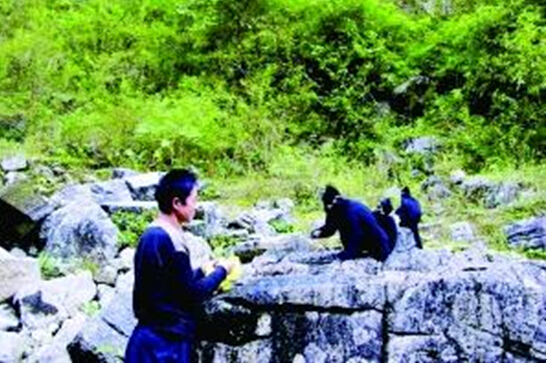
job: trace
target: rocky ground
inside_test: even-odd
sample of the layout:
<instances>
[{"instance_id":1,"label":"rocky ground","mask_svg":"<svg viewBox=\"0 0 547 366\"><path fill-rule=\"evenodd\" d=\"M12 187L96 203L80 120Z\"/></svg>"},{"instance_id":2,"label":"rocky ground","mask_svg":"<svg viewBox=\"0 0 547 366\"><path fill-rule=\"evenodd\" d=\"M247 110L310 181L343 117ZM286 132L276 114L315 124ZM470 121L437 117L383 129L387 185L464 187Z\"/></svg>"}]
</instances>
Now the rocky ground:
<instances>
[{"instance_id":1,"label":"rocky ground","mask_svg":"<svg viewBox=\"0 0 547 366\"><path fill-rule=\"evenodd\" d=\"M220 237L229 239L231 251L244 261L244 275L228 293L218 295L206 305L196 357L202 361L247 362L513 362L528 361L545 362L545 261L524 259L490 252L468 222L455 223L450 229L453 240L467 243L468 250L456 253L443 249L418 251L408 231L401 229L396 250L385 264L366 259L341 262L334 259L334 251L322 248L308 239L306 234L279 234L273 222L291 224L294 205L290 199L262 202L233 216L227 216L216 202L201 202L196 220L187 228L187 237L193 248L193 264L213 255L207 240ZM120 212L141 213L157 209L151 197L161 173L141 174L124 169L115 169L111 180L68 185L51 195L30 194L21 187L30 165L24 160L2 161L7 189L1 194L0 303L0 362L112 362L121 361L127 340L135 324L131 308L133 249L119 247L118 230L111 216ZM455 173L450 184L434 178L424 183L424 191L440 199L457 188L474 200L482 200L486 206L506 204L525 192L517 186L492 183L478 178ZM504 228L510 245L545 249L545 216L516 222ZM40 173L54 177L64 173L41 167ZM54 267L56 274L44 279L44 268ZM423 235L434 238L426 223Z\"/></svg>"}]
</instances>

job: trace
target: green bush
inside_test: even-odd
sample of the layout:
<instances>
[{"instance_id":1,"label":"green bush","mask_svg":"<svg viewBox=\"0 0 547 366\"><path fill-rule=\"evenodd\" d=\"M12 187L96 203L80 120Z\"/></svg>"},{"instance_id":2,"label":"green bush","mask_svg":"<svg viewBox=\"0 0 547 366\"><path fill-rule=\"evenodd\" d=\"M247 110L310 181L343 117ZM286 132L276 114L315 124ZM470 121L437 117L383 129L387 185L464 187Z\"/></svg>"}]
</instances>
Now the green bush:
<instances>
[{"instance_id":1,"label":"green bush","mask_svg":"<svg viewBox=\"0 0 547 366\"><path fill-rule=\"evenodd\" d=\"M332 140L339 153L365 163L373 163L382 148L404 129L404 134L445 131L446 148L463 159L466 168L476 170L504 161L515 163L545 160L545 5L528 0L456 0L447 8L438 1L428 10L427 4L414 1L332 0L293 1L285 0L188 0L147 0L139 2L39 0L31 1L4 1L0 6L0 118L0 138L21 141L65 164L97 168L119 165L159 169L191 161L215 174L228 175L267 170L279 145L305 144L316 148Z\"/></svg>"},{"instance_id":2,"label":"green bush","mask_svg":"<svg viewBox=\"0 0 547 366\"><path fill-rule=\"evenodd\" d=\"M119 231L118 238L118 243L120 250L126 247L136 248L139 238L156 216L156 212L152 211L146 211L141 214L120 211L113 214L111 218L113 222L117 227Z\"/></svg>"}]
</instances>

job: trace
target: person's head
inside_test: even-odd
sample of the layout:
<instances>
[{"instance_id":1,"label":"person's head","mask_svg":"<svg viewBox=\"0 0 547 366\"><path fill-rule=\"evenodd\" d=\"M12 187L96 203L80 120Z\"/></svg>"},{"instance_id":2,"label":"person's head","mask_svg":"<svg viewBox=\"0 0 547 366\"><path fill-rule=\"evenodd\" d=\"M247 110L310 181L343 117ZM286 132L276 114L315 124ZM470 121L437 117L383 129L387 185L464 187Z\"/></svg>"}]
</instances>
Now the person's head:
<instances>
[{"instance_id":1,"label":"person's head","mask_svg":"<svg viewBox=\"0 0 547 366\"><path fill-rule=\"evenodd\" d=\"M176 169L169 172L161 178L155 192L155 198L162 213L170 215L174 214L179 222L189 222L194 218L197 201L198 187L197 175L186 169Z\"/></svg>"},{"instance_id":2,"label":"person's head","mask_svg":"<svg viewBox=\"0 0 547 366\"><path fill-rule=\"evenodd\" d=\"M410 190L409 188L405 186L401 191L401 195L404 196L410 196Z\"/></svg>"},{"instance_id":3,"label":"person's head","mask_svg":"<svg viewBox=\"0 0 547 366\"><path fill-rule=\"evenodd\" d=\"M381 212L385 215L389 215L393 210L393 207L390 199L388 198L386 198L381 200L380 205Z\"/></svg>"},{"instance_id":4,"label":"person's head","mask_svg":"<svg viewBox=\"0 0 547 366\"><path fill-rule=\"evenodd\" d=\"M330 210L330 209L334 203L335 199L339 196L340 196L340 192L334 187L330 185L327 185L322 195L322 200L325 211Z\"/></svg>"}]
</instances>

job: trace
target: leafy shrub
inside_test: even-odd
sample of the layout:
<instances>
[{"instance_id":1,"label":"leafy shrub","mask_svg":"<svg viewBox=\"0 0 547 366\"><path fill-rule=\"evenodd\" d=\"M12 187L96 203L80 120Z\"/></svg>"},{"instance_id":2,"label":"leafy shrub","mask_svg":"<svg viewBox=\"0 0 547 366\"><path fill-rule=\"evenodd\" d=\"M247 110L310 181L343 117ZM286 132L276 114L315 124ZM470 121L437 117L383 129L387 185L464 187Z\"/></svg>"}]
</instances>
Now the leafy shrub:
<instances>
[{"instance_id":1,"label":"leafy shrub","mask_svg":"<svg viewBox=\"0 0 547 366\"><path fill-rule=\"evenodd\" d=\"M159 169L191 161L216 174L230 175L267 170L278 145L308 144L314 148L333 140L340 153L368 164L399 128L425 126L430 131L446 131L447 148L463 157L467 169L478 170L501 161L520 162L545 159L545 5L528 0L455 0L447 7L438 2L429 10L427 4L414 1L340 0L332 1L244 0L214 0L118 2L98 0L84 1L5 1L0 8L0 120L8 125L0 137L20 141L23 133L28 144L64 163L96 167L119 165ZM24 128L9 126L24 120Z\"/></svg>"},{"instance_id":2,"label":"leafy shrub","mask_svg":"<svg viewBox=\"0 0 547 366\"><path fill-rule=\"evenodd\" d=\"M119 231L118 242L120 249L127 247L135 248L137 246L139 238L153 220L155 218L156 212L152 211L146 211L141 214L120 211L113 214L111 218L113 222L117 227Z\"/></svg>"}]
</instances>

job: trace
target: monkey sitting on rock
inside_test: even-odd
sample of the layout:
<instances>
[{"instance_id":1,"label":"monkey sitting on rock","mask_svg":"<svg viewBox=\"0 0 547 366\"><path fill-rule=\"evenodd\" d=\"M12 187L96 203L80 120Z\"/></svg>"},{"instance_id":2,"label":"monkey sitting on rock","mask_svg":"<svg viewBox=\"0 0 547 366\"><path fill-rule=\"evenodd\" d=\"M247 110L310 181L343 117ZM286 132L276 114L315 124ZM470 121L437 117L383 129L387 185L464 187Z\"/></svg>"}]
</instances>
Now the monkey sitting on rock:
<instances>
[{"instance_id":1,"label":"monkey sitting on rock","mask_svg":"<svg viewBox=\"0 0 547 366\"><path fill-rule=\"evenodd\" d=\"M362 257L371 257L380 261L385 261L391 251L389 241L389 237L379 224L370 209L363 204L357 201L343 197L337 189L331 185L327 185L322 197L323 206L326 214L326 218L325 225L311 233L311 238L324 238L332 236L338 231L340 232L340 238L344 248L342 252L338 254L338 258L342 260L351 259Z\"/></svg>"}]
</instances>

